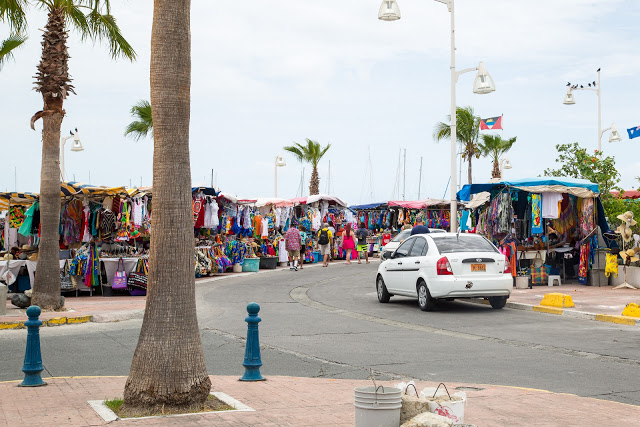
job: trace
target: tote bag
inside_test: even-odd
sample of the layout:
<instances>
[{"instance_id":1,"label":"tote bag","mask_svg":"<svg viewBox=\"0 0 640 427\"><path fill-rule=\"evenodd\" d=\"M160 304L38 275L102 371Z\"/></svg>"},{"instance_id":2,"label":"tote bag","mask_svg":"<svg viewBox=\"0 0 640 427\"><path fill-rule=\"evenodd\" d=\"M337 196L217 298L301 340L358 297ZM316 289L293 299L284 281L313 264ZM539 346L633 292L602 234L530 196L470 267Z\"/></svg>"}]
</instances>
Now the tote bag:
<instances>
[{"instance_id":1,"label":"tote bag","mask_svg":"<svg viewBox=\"0 0 640 427\"><path fill-rule=\"evenodd\" d=\"M126 272L124 268L124 262L122 258L119 258L117 269L112 284L112 289L127 289L127 276ZM122 265L122 270L121 268Z\"/></svg>"}]
</instances>

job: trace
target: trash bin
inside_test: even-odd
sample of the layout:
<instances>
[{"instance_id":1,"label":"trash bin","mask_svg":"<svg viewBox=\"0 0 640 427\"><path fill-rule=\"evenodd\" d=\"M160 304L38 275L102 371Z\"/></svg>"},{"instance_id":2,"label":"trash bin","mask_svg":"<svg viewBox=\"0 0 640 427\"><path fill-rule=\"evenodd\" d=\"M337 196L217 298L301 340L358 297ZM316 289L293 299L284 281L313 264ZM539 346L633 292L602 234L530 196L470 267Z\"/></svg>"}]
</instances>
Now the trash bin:
<instances>
[{"instance_id":1,"label":"trash bin","mask_svg":"<svg viewBox=\"0 0 640 427\"><path fill-rule=\"evenodd\" d=\"M260 259L259 268L262 269L276 269L278 262L278 257L261 257Z\"/></svg>"}]
</instances>

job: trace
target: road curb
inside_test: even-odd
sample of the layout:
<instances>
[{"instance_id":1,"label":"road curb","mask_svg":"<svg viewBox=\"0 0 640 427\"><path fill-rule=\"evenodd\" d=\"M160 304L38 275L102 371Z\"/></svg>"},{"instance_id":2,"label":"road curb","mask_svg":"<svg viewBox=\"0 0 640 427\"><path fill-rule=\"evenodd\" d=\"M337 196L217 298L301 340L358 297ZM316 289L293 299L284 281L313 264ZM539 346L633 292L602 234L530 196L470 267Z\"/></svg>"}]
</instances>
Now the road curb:
<instances>
[{"instance_id":1,"label":"road curb","mask_svg":"<svg viewBox=\"0 0 640 427\"><path fill-rule=\"evenodd\" d=\"M69 316L55 317L50 319L42 320L43 323L42 326L52 327L57 326L68 324L78 324L85 323L93 321L93 315L86 315L84 316ZM24 329L26 328L25 324L26 320L22 320L18 321L0 321L0 330L7 329Z\"/></svg>"},{"instance_id":2,"label":"road curb","mask_svg":"<svg viewBox=\"0 0 640 427\"><path fill-rule=\"evenodd\" d=\"M532 311L540 313L557 315L582 320L587 320L618 324L634 326L640 326L640 318L628 316L589 313L580 311L536 305L512 302L507 302L505 307L519 310ZM489 305L488 301L481 299L470 299L469 302L476 304Z\"/></svg>"}]
</instances>

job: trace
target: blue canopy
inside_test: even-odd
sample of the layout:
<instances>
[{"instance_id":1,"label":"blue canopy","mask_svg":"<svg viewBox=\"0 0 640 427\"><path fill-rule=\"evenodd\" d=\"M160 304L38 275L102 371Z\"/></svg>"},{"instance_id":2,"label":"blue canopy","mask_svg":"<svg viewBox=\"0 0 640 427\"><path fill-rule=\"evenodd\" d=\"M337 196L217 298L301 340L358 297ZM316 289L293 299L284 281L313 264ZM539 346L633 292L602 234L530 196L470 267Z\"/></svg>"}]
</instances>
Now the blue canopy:
<instances>
[{"instance_id":1,"label":"blue canopy","mask_svg":"<svg viewBox=\"0 0 640 427\"><path fill-rule=\"evenodd\" d=\"M359 205L354 205L349 207L349 209L354 210L362 210L375 209L388 206L386 202L377 202L379 203L374 203Z\"/></svg>"},{"instance_id":2,"label":"blue canopy","mask_svg":"<svg viewBox=\"0 0 640 427\"><path fill-rule=\"evenodd\" d=\"M199 192L209 196L218 196L219 192L217 192L214 188L201 186L202 187L192 187L192 193Z\"/></svg>"},{"instance_id":3,"label":"blue canopy","mask_svg":"<svg viewBox=\"0 0 640 427\"><path fill-rule=\"evenodd\" d=\"M540 177L527 179L503 181L493 183L489 183L465 185L457 194L457 199L463 201L470 201L472 195L482 192L489 192L504 187L512 187L526 191L538 193L547 192L569 193L579 197L596 197L600 194L598 185L586 180L560 177Z\"/></svg>"}]
</instances>

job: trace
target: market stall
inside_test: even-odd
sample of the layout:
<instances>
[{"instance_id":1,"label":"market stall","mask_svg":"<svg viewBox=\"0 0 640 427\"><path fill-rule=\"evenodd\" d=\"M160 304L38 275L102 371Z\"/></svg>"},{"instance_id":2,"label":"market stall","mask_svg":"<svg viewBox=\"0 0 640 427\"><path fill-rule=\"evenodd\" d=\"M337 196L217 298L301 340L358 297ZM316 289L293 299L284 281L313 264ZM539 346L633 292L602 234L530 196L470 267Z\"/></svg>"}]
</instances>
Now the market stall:
<instances>
[{"instance_id":1,"label":"market stall","mask_svg":"<svg viewBox=\"0 0 640 427\"><path fill-rule=\"evenodd\" d=\"M580 283L587 284L590 270L604 268L599 262L598 251L603 251L603 241L598 239L598 225L607 232L608 228L605 220L598 185L585 180L546 177L481 184L465 185L458 193L459 200L468 201L467 210L461 222L461 228L484 235L495 243L507 257L512 266L512 274L530 277L531 283L547 285L549 276L561 276L565 280L577 275Z\"/></svg>"}]
</instances>

